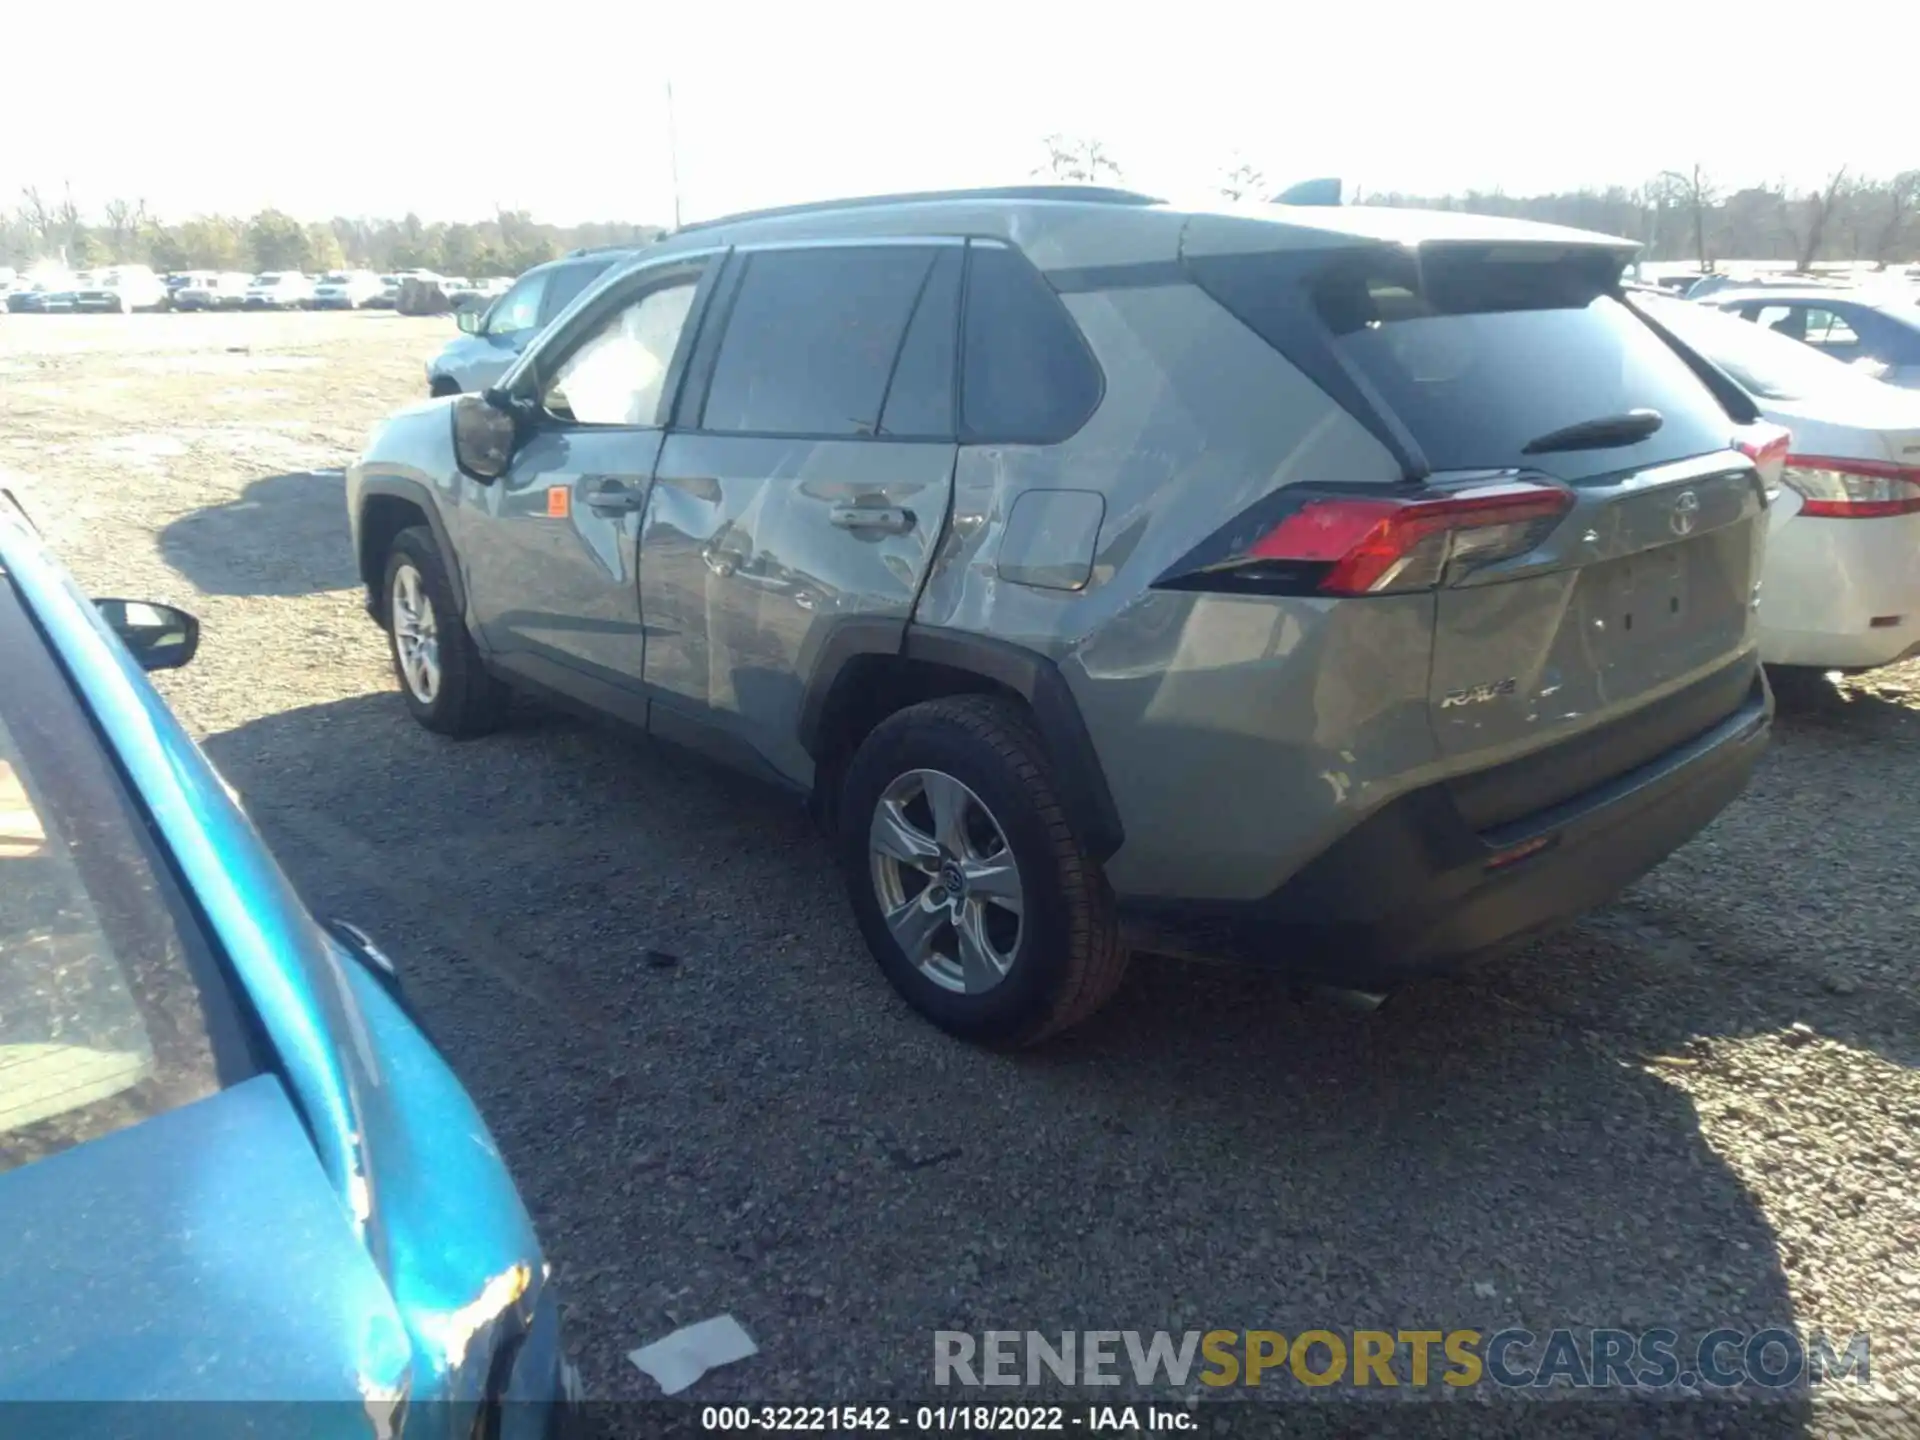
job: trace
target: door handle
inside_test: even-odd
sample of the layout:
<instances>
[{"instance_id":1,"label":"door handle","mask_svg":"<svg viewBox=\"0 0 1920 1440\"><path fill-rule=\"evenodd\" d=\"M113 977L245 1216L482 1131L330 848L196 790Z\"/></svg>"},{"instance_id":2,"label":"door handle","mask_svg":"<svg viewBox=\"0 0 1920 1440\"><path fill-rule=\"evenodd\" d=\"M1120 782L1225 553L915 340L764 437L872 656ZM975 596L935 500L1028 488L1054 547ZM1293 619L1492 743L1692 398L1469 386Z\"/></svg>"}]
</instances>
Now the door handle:
<instances>
[{"instance_id":1,"label":"door handle","mask_svg":"<svg viewBox=\"0 0 1920 1440\"><path fill-rule=\"evenodd\" d=\"M645 494L642 489L631 487L619 480L603 479L597 483L597 487L588 491L585 498L586 505L595 512L608 514L630 512L641 508L645 501Z\"/></svg>"},{"instance_id":2,"label":"door handle","mask_svg":"<svg viewBox=\"0 0 1920 1440\"><path fill-rule=\"evenodd\" d=\"M900 535L913 528L915 521L913 513L909 510L897 507L882 507L839 504L830 509L830 522L837 527L850 530L867 530Z\"/></svg>"}]
</instances>

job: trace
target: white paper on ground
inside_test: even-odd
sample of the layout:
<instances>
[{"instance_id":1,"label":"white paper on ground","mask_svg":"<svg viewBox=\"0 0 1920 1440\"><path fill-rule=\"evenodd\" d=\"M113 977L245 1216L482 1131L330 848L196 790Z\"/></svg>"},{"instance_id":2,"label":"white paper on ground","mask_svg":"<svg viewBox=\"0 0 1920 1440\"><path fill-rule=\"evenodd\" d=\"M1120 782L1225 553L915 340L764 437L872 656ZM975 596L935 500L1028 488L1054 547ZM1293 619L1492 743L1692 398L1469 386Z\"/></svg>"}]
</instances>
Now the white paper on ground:
<instances>
[{"instance_id":1,"label":"white paper on ground","mask_svg":"<svg viewBox=\"0 0 1920 1440\"><path fill-rule=\"evenodd\" d=\"M630 1361L659 1384L663 1393L670 1396L685 1390L709 1370L756 1355L757 1346L741 1325L728 1313L680 1328L661 1339L628 1353Z\"/></svg>"}]
</instances>

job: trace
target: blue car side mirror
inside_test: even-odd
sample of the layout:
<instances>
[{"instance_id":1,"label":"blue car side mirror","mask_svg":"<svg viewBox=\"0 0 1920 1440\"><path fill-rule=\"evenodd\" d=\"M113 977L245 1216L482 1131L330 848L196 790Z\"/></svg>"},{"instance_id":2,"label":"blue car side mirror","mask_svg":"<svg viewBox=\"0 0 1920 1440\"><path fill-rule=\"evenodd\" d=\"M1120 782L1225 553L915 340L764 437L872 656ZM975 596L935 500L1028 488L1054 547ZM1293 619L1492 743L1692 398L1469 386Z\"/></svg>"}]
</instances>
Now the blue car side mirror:
<instances>
[{"instance_id":1,"label":"blue car side mirror","mask_svg":"<svg viewBox=\"0 0 1920 1440\"><path fill-rule=\"evenodd\" d=\"M152 602L108 598L95 600L96 608L143 669L150 671L182 667L188 663L197 651L200 627L196 617L176 607Z\"/></svg>"}]
</instances>

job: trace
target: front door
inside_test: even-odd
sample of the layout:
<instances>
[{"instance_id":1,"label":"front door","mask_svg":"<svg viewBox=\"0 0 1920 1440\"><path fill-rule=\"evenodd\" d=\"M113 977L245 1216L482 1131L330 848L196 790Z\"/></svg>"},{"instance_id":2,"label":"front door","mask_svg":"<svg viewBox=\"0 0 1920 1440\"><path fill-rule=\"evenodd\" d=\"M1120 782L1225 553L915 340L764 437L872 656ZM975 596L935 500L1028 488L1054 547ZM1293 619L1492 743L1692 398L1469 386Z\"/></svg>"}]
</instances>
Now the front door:
<instances>
[{"instance_id":1,"label":"front door","mask_svg":"<svg viewBox=\"0 0 1920 1440\"><path fill-rule=\"evenodd\" d=\"M646 673L655 730L690 740L689 725L717 732L722 750L748 750L781 775L804 784L813 768L797 737L806 669L831 626L841 617L905 621L910 617L950 504L954 461L953 362L963 248L959 243L914 242L737 250L716 288L712 316L690 360L688 392L657 463L643 534L642 595L648 630Z\"/></svg>"},{"instance_id":2,"label":"front door","mask_svg":"<svg viewBox=\"0 0 1920 1440\"><path fill-rule=\"evenodd\" d=\"M563 335L557 335L512 381L513 394L537 400L537 415L506 474L493 484L462 487L475 512L464 527L462 546L471 606L486 644L502 666L605 705L609 689L638 695L644 668L638 566L640 522L663 437L661 410L669 371L687 323L706 262L691 260L636 275Z\"/></svg>"}]
</instances>

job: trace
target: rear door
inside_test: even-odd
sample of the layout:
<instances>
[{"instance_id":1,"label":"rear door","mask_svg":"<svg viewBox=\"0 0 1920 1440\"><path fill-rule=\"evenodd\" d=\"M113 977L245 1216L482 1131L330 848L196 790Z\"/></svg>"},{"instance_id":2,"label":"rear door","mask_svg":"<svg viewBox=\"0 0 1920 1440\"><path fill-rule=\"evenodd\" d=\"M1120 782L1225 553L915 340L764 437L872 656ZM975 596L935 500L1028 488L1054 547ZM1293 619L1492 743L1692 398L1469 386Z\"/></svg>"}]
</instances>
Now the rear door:
<instances>
[{"instance_id":1,"label":"rear door","mask_svg":"<svg viewBox=\"0 0 1920 1440\"><path fill-rule=\"evenodd\" d=\"M789 778L804 779L812 766L797 740L806 664L838 617L904 622L911 613L950 503L955 441L953 360L964 247L959 241L917 240L741 249L732 257L689 367L688 389L656 470L643 537L642 596L648 631L646 670L654 728L726 753L749 752Z\"/></svg>"},{"instance_id":2,"label":"rear door","mask_svg":"<svg viewBox=\"0 0 1920 1440\"><path fill-rule=\"evenodd\" d=\"M671 375L711 261L695 256L639 271L568 326L511 378L512 389L537 409L507 474L491 484L465 483L460 540L470 600L486 642L505 666L636 719L643 664L638 567L639 526L660 446Z\"/></svg>"}]
</instances>

